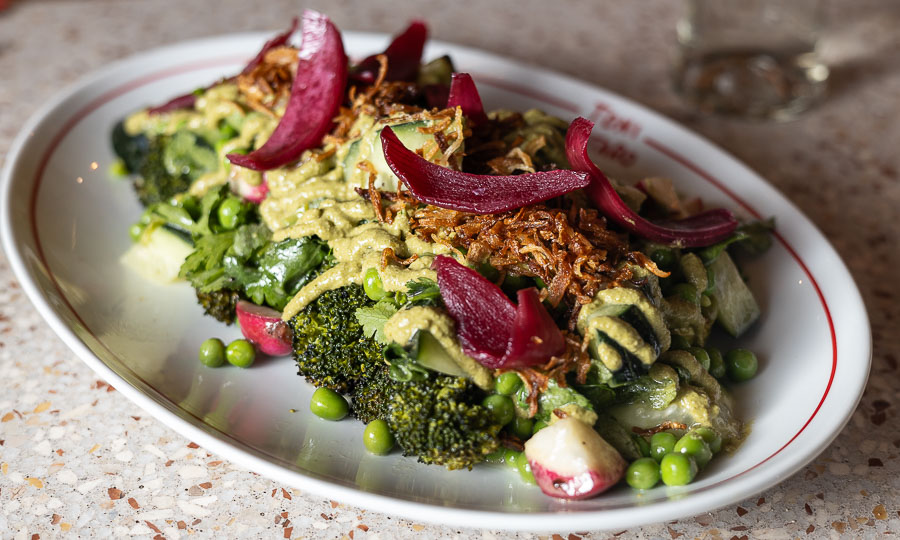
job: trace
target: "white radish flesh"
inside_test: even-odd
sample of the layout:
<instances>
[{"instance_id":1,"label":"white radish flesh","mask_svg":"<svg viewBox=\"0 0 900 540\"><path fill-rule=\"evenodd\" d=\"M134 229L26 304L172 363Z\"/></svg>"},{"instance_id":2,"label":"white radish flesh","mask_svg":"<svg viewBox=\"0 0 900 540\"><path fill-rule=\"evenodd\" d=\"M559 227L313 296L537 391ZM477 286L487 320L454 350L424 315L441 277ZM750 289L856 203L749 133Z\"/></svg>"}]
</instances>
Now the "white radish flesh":
<instances>
[{"instance_id":1,"label":"white radish flesh","mask_svg":"<svg viewBox=\"0 0 900 540\"><path fill-rule=\"evenodd\" d=\"M566 499L583 499L597 495L619 482L623 475L627 464L615 449L610 445L590 426L572 417L560 420L541 430L525 443L525 454L530 464L536 481L543 492L549 496Z\"/></svg>"}]
</instances>

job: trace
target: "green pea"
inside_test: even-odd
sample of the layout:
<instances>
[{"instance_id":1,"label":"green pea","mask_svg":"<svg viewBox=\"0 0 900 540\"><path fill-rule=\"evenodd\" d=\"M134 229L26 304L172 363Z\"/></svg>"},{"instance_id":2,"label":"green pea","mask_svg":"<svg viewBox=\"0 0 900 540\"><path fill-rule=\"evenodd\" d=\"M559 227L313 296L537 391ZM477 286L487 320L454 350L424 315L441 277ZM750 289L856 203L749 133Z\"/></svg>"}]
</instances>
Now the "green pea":
<instances>
[{"instance_id":1,"label":"green pea","mask_svg":"<svg viewBox=\"0 0 900 540\"><path fill-rule=\"evenodd\" d=\"M712 453L715 454L721 450L722 444L722 437L713 429L706 426L698 426L690 431L694 433L699 434L708 445Z\"/></svg>"},{"instance_id":2,"label":"green pea","mask_svg":"<svg viewBox=\"0 0 900 540\"><path fill-rule=\"evenodd\" d=\"M703 468L712 459L712 451L701 435L694 432L689 432L678 440L674 448L674 452L688 455L694 458L698 467Z\"/></svg>"},{"instance_id":3,"label":"green pea","mask_svg":"<svg viewBox=\"0 0 900 540\"><path fill-rule=\"evenodd\" d=\"M510 431L518 438L524 441L531 437L533 428L533 421L527 418L523 418L516 416L508 426Z\"/></svg>"},{"instance_id":4,"label":"green pea","mask_svg":"<svg viewBox=\"0 0 900 540\"><path fill-rule=\"evenodd\" d=\"M316 415L323 419L335 421L340 420L347 416L349 412L349 406L346 400L342 395L335 391L325 387L320 387L313 393L310 404L310 410Z\"/></svg>"},{"instance_id":5,"label":"green pea","mask_svg":"<svg viewBox=\"0 0 900 540\"><path fill-rule=\"evenodd\" d=\"M129 235L133 242L137 242L140 240L143 233L146 227L140 223L135 223L129 227Z\"/></svg>"},{"instance_id":6,"label":"green pea","mask_svg":"<svg viewBox=\"0 0 900 540\"><path fill-rule=\"evenodd\" d=\"M504 453L504 462L511 467L515 469L518 469L520 461L525 460L524 454L525 453L510 449L506 449Z\"/></svg>"},{"instance_id":7,"label":"green pea","mask_svg":"<svg viewBox=\"0 0 900 540\"><path fill-rule=\"evenodd\" d=\"M513 395L523 384L521 378L514 372L505 372L495 379L495 391L499 394L509 396Z\"/></svg>"},{"instance_id":8,"label":"green pea","mask_svg":"<svg viewBox=\"0 0 900 540\"><path fill-rule=\"evenodd\" d=\"M678 283L672 287L672 294L681 298L693 304L699 304L700 300L700 295L697 289L694 285L687 283Z\"/></svg>"},{"instance_id":9,"label":"green pea","mask_svg":"<svg viewBox=\"0 0 900 540\"><path fill-rule=\"evenodd\" d=\"M211 338L204 341L200 346L198 354L200 362L204 365L210 367L218 367L224 364L225 360L225 347L222 341L216 338Z\"/></svg>"},{"instance_id":10,"label":"green pea","mask_svg":"<svg viewBox=\"0 0 900 540\"><path fill-rule=\"evenodd\" d=\"M676 443L676 439L675 435L669 432L658 432L653 435L650 440L650 454L658 463L667 454L672 452Z\"/></svg>"},{"instance_id":11,"label":"green pea","mask_svg":"<svg viewBox=\"0 0 900 540\"><path fill-rule=\"evenodd\" d=\"M712 347L708 347L706 349L710 359L709 374L716 378L719 379L726 375L726 370L722 353L718 348Z\"/></svg>"},{"instance_id":12,"label":"green pea","mask_svg":"<svg viewBox=\"0 0 900 540\"><path fill-rule=\"evenodd\" d=\"M670 348L674 350L685 350L691 347L690 342L685 337L680 334L672 333L671 338L671 344Z\"/></svg>"},{"instance_id":13,"label":"green pea","mask_svg":"<svg viewBox=\"0 0 900 540\"><path fill-rule=\"evenodd\" d=\"M660 478L660 466L653 458L645 457L636 460L630 464L626 471L626 482L632 487L638 489L649 489L655 486L658 482Z\"/></svg>"},{"instance_id":14,"label":"green pea","mask_svg":"<svg viewBox=\"0 0 900 540\"><path fill-rule=\"evenodd\" d=\"M633 434L632 437L634 441L637 446L640 453L643 457L651 457L651 449L649 444L645 438L639 435Z\"/></svg>"},{"instance_id":15,"label":"green pea","mask_svg":"<svg viewBox=\"0 0 900 540\"><path fill-rule=\"evenodd\" d=\"M378 301L387 295L387 293L384 289L383 284L376 268L372 267L372 268L367 269L364 275L363 286L365 293L371 300Z\"/></svg>"},{"instance_id":16,"label":"green pea","mask_svg":"<svg viewBox=\"0 0 900 540\"><path fill-rule=\"evenodd\" d=\"M660 463L660 476L664 484L671 486L681 486L689 484L695 477L697 473L697 465L693 457L680 453L669 453L664 456Z\"/></svg>"},{"instance_id":17,"label":"green pea","mask_svg":"<svg viewBox=\"0 0 900 540\"><path fill-rule=\"evenodd\" d=\"M128 168L124 161L119 158L110 164L109 169L109 173L114 176L119 177L123 177L128 176L129 172Z\"/></svg>"},{"instance_id":18,"label":"green pea","mask_svg":"<svg viewBox=\"0 0 900 540\"><path fill-rule=\"evenodd\" d=\"M377 419L370 422L364 430L363 437L364 447L371 453L377 455L388 455L394 446L395 442L394 438L386 421L381 419Z\"/></svg>"},{"instance_id":19,"label":"green pea","mask_svg":"<svg viewBox=\"0 0 900 540\"><path fill-rule=\"evenodd\" d=\"M662 270L669 270L676 264L676 256L673 250L665 248L655 249L649 258Z\"/></svg>"},{"instance_id":20,"label":"green pea","mask_svg":"<svg viewBox=\"0 0 900 540\"><path fill-rule=\"evenodd\" d=\"M543 429L549 425L548 423L542 420L537 420L539 421L534 422L532 433L533 435L542 429Z\"/></svg>"},{"instance_id":21,"label":"green pea","mask_svg":"<svg viewBox=\"0 0 900 540\"><path fill-rule=\"evenodd\" d=\"M506 396L498 394L493 394L488 396L483 400L482 404L491 414L496 422L502 426L505 426L513 420L515 416L514 405L511 399Z\"/></svg>"},{"instance_id":22,"label":"green pea","mask_svg":"<svg viewBox=\"0 0 900 540\"><path fill-rule=\"evenodd\" d=\"M517 468L520 476L524 482L531 484L537 484L533 474L531 466L524 454L518 459Z\"/></svg>"},{"instance_id":23,"label":"green pea","mask_svg":"<svg viewBox=\"0 0 900 540\"><path fill-rule=\"evenodd\" d=\"M687 350L690 352L706 371L709 371L711 364L711 358L707 350L701 347L691 347Z\"/></svg>"},{"instance_id":24,"label":"green pea","mask_svg":"<svg viewBox=\"0 0 900 540\"><path fill-rule=\"evenodd\" d=\"M728 376L732 380L736 382L742 382L751 379L756 375L758 368L758 361L756 355L752 352L746 349L735 349L726 354L724 360Z\"/></svg>"},{"instance_id":25,"label":"green pea","mask_svg":"<svg viewBox=\"0 0 900 540\"><path fill-rule=\"evenodd\" d=\"M255 350L252 344L248 341L244 339L233 340L226 348L225 353L226 358L229 363L238 367L245 368L249 367L255 362Z\"/></svg>"},{"instance_id":26,"label":"green pea","mask_svg":"<svg viewBox=\"0 0 900 540\"><path fill-rule=\"evenodd\" d=\"M504 448L500 448L485 457L485 462L499 464L504 462L505 450Z\"/></svg>"},{"instance_id":27,"label":"green pea","mask_svg":"<svg viewBox=\"0 0 900 540\"><path fill-rule=\"evenodd\" d=\"M241 201L233 197L228 197L219 205L217 213L219 222L224 228L230 230L235 228L238 226L243 208Z\"/></svg>"}]
</instances>

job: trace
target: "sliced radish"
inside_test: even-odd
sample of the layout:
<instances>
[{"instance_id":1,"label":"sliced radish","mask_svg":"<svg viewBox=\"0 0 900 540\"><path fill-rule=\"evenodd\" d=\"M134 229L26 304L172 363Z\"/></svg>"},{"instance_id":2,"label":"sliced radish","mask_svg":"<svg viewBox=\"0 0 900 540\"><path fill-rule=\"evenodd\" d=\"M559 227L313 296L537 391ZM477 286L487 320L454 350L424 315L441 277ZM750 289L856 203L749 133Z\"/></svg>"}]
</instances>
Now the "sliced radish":
<instances>
[{"instance_id":1,"label":"sliced radish","mask_svg":"<svg viewBox=\"0 0 900 540\"><path fill-rule=\"evenodd\" d=\"M262 203L269 191L265 172L261 173L257 171L236 166L232 166L228 179L231 190L243 199L256 204ZM248 178L250 175L261 175L261 178L254 179L255 183Z\"/></svg>"},{"instance_id":2,"label":"sliced radish","mask_svg":"<svg viewBox=\"0 0 900 540\"><path fill-rule=\"evenodd\" d=\"M623 476L627 464L617 451L586 423L570 417L560 420L541 430L525 443L525 453L537 483L546 495L566 499L585 499L596 495L615 485Z\"/></svg>"},{"instance_id":3,"label":"sliced radish","mask_svg":"<svg viewBox=\"0 0 900 540\"><path fill-rule=\"evenodd\" d=\"M242 300L237 303L236 313L242 333L247 340L256 345L261 352L273 356L283 356L292 353L292 333L286 322L282 320L281 313L273 309Z\"/></svg>"}]
</instances>

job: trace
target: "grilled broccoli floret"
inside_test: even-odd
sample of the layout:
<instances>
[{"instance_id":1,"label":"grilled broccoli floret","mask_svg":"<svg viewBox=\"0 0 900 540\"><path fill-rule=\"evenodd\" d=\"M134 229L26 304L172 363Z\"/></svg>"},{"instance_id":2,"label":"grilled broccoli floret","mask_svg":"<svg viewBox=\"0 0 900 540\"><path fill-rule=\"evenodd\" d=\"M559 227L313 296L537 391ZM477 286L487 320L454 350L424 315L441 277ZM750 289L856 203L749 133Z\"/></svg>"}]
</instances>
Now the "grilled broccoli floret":
<instances>
[{"instance_id":1,"label":"grilled broccoli floret","mask_svg":"<svg viewBox=\"0 0 900 540\"><path fill-rule=\"evenodd\" d=\"M173 173L166 169L164 157L165 149L170 138L166 136L159 136L151 139L145 159L141 162L137 172L138 176L134 180L134 188L141 203L145 206L168 200L176 194L186 191L190 186L192 180L190 175L182 171Z\"/></svg>"},{"instance_id":2,"label":"grilled broccoli floret","mask_svg":"<svg viewBox=\"0 0 900 540\"><path fill-rule=\"evenodd\" d=\"M139 170L147 155L149 150L149 139L143 134L131 135L126 132L124 125L124 121L120 121L114 128L111 136L111 140L114 152L123 162L128 173L135 173Z\"/></svg>"},{"instance_id":3,"label":"grilled broccoli floret","mask_svg":"<svg viewBox=\"0 0 900 540\"><path fill-rule=\"evenodd\" d=\"M346 393L353 391L360 382L373 373L374 369L383 363L381 346L373 339L364 335L362 327L354 315L356 309L373 303L366 295L362 287L358 285L350 285L325 292L289 321L293 334L293 350L299 373L315 386L324 386L339 392Z\"/></svg>"},{"instance_id":4,"label":"grilled broccoli floret","mask_svg":"<svg viewBox=\"0 0 900 540\"><path fill-rule=\"evenodd\" d=\"M145 155L136 170L138 175L134 181L134 188L142 204L146 206L171 199L175 195L186 191L194 180L204 173L216 170L219 165L215 152L205 139L188 131L179 131L172 135L159 135L151 138Z\"/></svg>"},{"instance_id":5,"label":"grilled broccoli floret","mask_svg":"<svg viewBox=\"0 0 900 540\"><path fill-rule=\"evenodd\" d=\"M395 386L399 384L390 378L388 365L383 363L380 365L374 366L372 372L358 383L352 393L351 411L360 421L367 423L377 419L387 419L389 408L390 397L395 391Z\"/></svg>"},{"instance_id":6,"label":"grilled broccoli floret","mask_svg":"<svg viewBox=\"0 0 900 540\"><path fill-rule=\"evenodd\" d=\"M494 422L491 413L480 405L485 394L467 378L442 375L432 372L425 377L394 385L388 406L387 421L399 445L407 456L418 456L420 462L445 466L449 469L470 468L499 448L498 434L502 426Z\"/></svg>"},{"instance_id":7,"label":"grilled broccoli floret","mask_svg":"<svg viewBox=\"0 0 900 540\"><path fill-rule=\"evenodd\" d=\"M205 312L218 320L230 325L234 322L236 304L241 298L238 292L227 289L221 289L205 293L198 290L196 294L199 304L204 308Z\"/></svg>"}]
</instances>

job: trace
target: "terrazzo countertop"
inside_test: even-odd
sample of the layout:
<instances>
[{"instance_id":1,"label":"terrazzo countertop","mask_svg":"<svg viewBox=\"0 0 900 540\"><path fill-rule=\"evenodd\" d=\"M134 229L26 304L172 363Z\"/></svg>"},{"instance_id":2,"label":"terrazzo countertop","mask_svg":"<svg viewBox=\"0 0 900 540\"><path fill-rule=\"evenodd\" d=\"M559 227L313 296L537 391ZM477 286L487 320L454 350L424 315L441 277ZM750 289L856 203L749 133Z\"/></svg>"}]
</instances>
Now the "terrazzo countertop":
<instances>
[{"instance_id":1,"label":"terrazzo countertop","mask_svg":"<svg viewBox=\"0 0 900 540\"><path fill-rule=\"evenodd\" d=\"M712 538L879 537L900 533L900 431L897 424L900 292L896 271L900 266L900 151L900 3L877 0L827 3L828 31L823 50L834 71L828 101L790 124L754 123L699 116L687 110L666 84L680 3L663 0L637 2L595 1L535 2L528 0L476 2L336 2L310 2L308 6L329 13L340 28L392 32L415 15L427 18L437 39L466 44L556 69L635 99L709 137L757 171L809 215L843 256L861 289L870 314L875 347L871 379L861 404L838 439L807 467L779 485L741 503L679 521L614 532L618 538ZM233 536L363 538L537 537L421 524L351 507L265 479L204 450L156 421L102 381L64 346L25 298L3 254L0 258L0 517L0 538L34 538L72 535L114 537ZM12 139L28 116L60 88L108 62L153 47L197 37L238 31L280 29L289 15L301 12L302 3L282 0L265 2L154 0L102 1L15 0L0 16L0 156L5 157ZM561 531L540 538L606 538L614 534Z\"/></svg>"}]
</instances>

